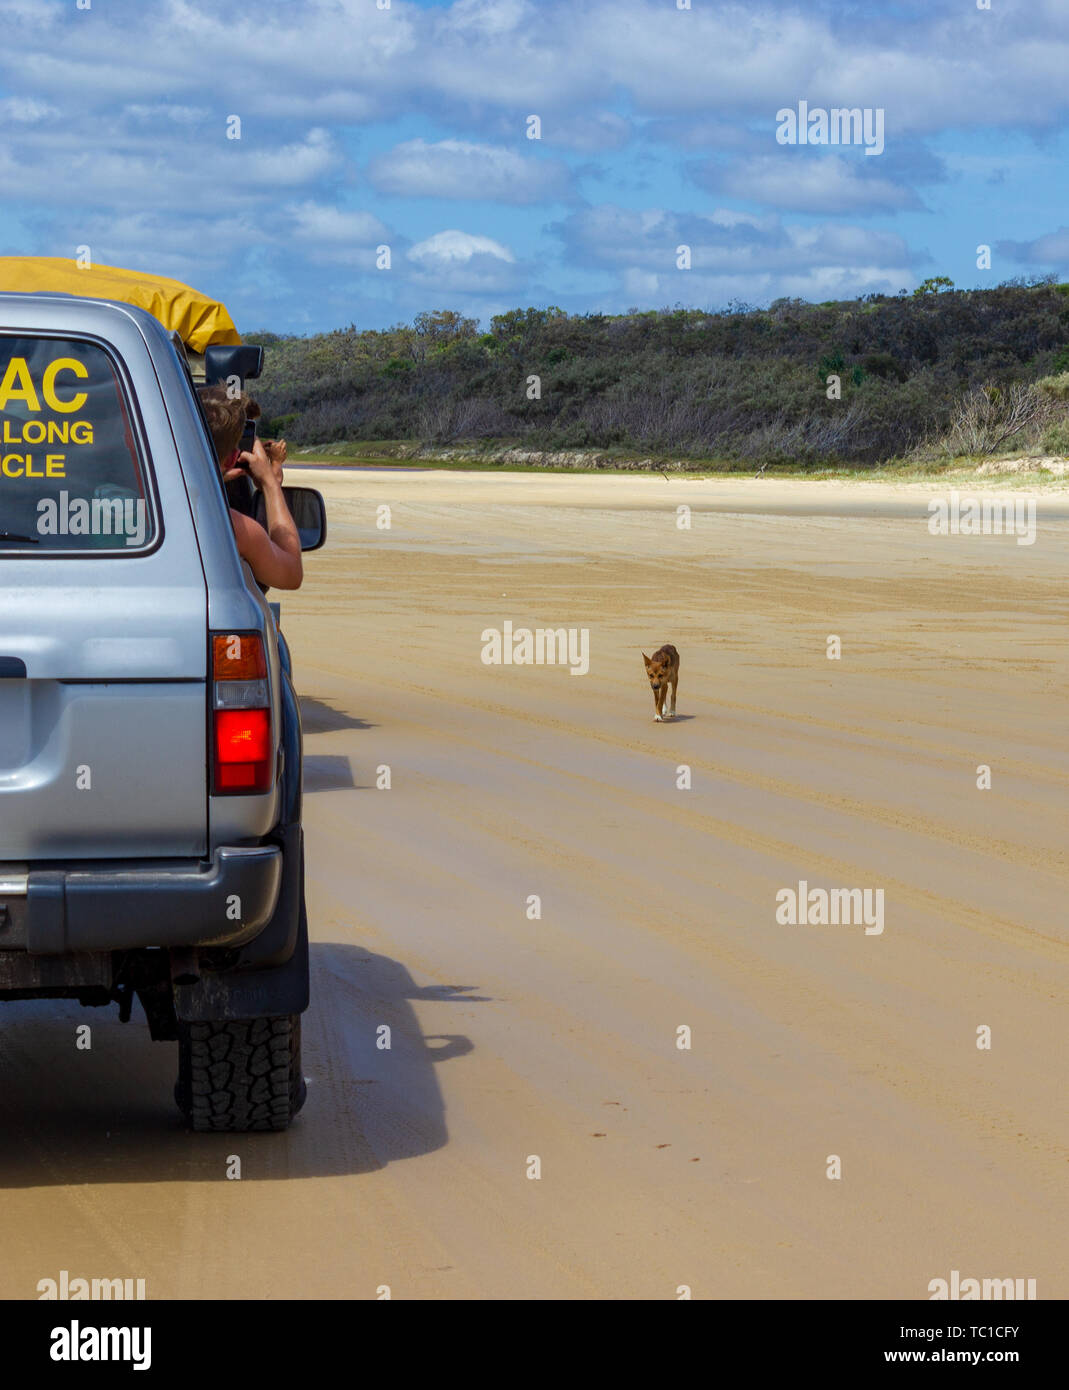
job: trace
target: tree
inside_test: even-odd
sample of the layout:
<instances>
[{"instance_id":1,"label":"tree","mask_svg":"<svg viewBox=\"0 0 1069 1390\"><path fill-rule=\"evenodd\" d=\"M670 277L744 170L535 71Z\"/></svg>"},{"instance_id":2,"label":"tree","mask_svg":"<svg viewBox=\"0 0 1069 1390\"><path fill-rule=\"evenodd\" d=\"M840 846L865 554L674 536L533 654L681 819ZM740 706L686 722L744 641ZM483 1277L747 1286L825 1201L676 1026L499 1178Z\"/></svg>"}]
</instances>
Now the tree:
<instances>
[{"instance_id":1,"label":"tree","mask_svg":"<svg viewBox=\"0 0 1069 1390\"><path fill-rule=\"evenodd\" d=\"M931 294L936 294L943 290L954 290L954 282L948 277L944 276L928 277L918 288L914 290L913 297L919 297Z\"/></svg>"},{"instance_id":2,"label":"tree","mask_svg":"<svg viewBox=\"0 0 1069 1390\"><path fill-rule=\"evenodd\" d=\"M1052 393L1045 392L1036 384L1015 383L1004 389L994 385L974 388L961 399L949 437L951 452L983 456L995 453L1017 435L1034 432L1051 424L1059 413Z\"/></svg>"}]
</instances>

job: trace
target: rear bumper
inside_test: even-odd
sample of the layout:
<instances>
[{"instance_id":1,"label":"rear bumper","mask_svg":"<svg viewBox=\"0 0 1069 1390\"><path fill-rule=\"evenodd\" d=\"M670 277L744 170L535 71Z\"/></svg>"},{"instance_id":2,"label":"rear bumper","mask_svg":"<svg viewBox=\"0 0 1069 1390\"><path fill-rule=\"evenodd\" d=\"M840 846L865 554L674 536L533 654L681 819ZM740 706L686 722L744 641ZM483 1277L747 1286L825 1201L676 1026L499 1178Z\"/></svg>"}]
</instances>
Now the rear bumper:
<instances>
[{"instance_id":1,"label":"rear bumper","mask_svg":"<svg viewBox=\"0 0 1069 1390\"><path fill-rule=\"evenodd\" d=\"M276 846L218 848L212 861L165 861L63 869L29 868L23 893L0 894L7 907L6 924L0 931L0 950L9 945L42 955L157 947L237 947L253 939L276 912L282 875L282 851Z\"/></svg>"}]
</instances>

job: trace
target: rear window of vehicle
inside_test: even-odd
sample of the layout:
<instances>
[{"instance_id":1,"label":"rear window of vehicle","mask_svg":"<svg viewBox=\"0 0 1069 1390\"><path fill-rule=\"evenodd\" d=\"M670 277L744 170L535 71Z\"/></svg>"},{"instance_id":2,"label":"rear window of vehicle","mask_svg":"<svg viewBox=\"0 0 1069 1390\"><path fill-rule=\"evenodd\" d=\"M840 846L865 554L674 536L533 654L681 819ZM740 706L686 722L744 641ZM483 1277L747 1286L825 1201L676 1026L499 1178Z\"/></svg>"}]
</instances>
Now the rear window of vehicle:
<instances>
[{"instance_id":1,"label":"rear window of vehicle","mask_svg":"<svg viewBox=\"0 0 1069 1390\"><path fill-rule=\"evenodd\" d=\"M0 334L0 558L16 553L21 557L59 551L77 554L138 552L154 543L156 523L146 483L146 471L133 426L128 400L114 363L102 347L91 342Z\"/></svg>"}]
</instances>

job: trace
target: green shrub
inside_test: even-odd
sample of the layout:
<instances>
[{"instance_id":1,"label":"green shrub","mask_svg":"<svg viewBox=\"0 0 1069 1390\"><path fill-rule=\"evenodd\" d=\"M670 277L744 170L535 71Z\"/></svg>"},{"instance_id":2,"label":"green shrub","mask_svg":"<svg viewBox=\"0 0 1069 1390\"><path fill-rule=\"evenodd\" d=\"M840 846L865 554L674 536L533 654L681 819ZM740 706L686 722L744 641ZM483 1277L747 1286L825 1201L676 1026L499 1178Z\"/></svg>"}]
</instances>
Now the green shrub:
<instances>
[{"instance_id":1,"label":"green shrub","mask_svg":"<svg viewBox=\"0 0 1069 1390\"><path fill-rule=\"evenodd\" d=\"M273 431L283 427L293 445L348 439L443 437L557 442L557 446L707 454L800 462L837 457L860 463L902 456L923 440L945 438L959 416L963 397L985 385L1004 394L1041 377L1044 397L1057 415L1069 398L1069 304L1057 286L1042 283L918 296L874 296L819 305L780 299L767 311L733 305L723 312L673 308L618 314L569 315L556 308L521 307L493 317L489 334L455 311L436 310L386 330L343 329L307 338L280 335L271 342L256 393ZM526 400L526 378L534 372L542 376L542 400ZM826 400L826 376L842 377L843 400ZM1053 418L1034 425L1034 439L1058 422Z\"/></svg>"},{"instance_id":2,"label":"green shrub","mask_svg":"<svg viewBox=\"0 0 1069 1390\"><path fill-rule=\"evenodd\" d=\"M869 353L862 359L861 366L866 374L884 379L894 378L901 383L908 379L908 373L894 358L889 352Z\"/></svg>"},{"instance_id":3,"label":"green shrub","mask_svg":"<svg viewBox=\"0 0 1069 1390\"><path fill-rule=\"evenodd\" d=\"M817 369L817 375L821 384L826 384L828 375L841 375L844 369L845 363L844 355L840 349L836 349L820 358Z\"/></svg>"},{"instance_id":4,"label":"green shrub","mask_svg":"<svg viewBox=\"0 0 1069 1390\"><path fill-rule=\"evenodd\" d=\"M1039 389L1058 400L1065 401L1069 400L1069 370L1057 375L1041 378L1037 384Z\"/></svg>"},{"instance_id":5,"label":"green shrub","mask_svg":"<svg viewBox=\"0 0 1069 1390\"><path fill-rule=\"evenodd\" d=\"M297 412L274 417L264 417L260 422L259 434L269 439L282 437L298 418Z\"/></svg>"},{"instance_id":6,"label":"green shrub","mask_svg":"<svg viewBox=\"0 0 1069 1390\"><path fill-rule=\"evenodd\" d=\"M1069 421L1062 420L1049 427L1043 435L1040 442L1040 446L1044 454L1065 457L1069 457Z\"/></svg>"}]
</instances>

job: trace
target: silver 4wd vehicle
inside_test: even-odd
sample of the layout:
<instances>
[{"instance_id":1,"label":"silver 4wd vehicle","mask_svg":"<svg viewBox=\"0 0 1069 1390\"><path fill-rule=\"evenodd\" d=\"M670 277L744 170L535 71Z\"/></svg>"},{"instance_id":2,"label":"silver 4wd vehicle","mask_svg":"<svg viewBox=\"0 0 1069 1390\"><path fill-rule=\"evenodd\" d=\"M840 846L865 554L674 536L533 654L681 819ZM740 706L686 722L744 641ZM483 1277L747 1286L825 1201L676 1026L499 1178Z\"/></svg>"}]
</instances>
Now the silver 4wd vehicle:
<instances>
[{"instance_id":1,"label":"silver 4wd vehicle","mask_svg":"<svg viewBox=\"0 0 1069 1390\"><path fill-rule=\"evenodd\" d=\"M238 555L219 469L182 343L148 312L120 303L59 295L0 294L0 999L71 998L95 1006L117 1002L124 1022L137 995L154 1039L178 1041L177 1102L195 1130L284 1130L304 1100L299 1024L310 992L301 817L302 742L299 709L276 616ZM286 489L306 550L322 544L326 528L321 496L306 489ZM258 374L261 348L207 348L209 380Z\"/></svg>"}]
</instances>

